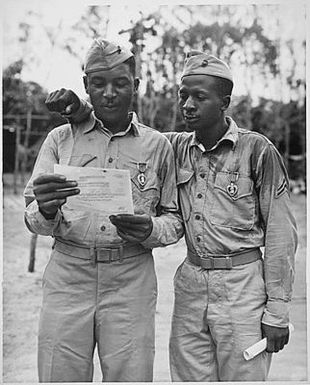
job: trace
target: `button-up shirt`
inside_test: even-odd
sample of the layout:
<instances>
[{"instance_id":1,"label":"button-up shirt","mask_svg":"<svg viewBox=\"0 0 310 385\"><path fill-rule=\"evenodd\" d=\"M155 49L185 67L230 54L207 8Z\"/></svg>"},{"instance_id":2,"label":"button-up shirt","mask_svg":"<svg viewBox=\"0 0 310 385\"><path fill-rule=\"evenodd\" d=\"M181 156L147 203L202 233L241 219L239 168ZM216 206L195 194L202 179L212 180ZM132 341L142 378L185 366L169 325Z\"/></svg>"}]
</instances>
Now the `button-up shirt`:
<instances>
[{"instance_id":1,"label":"button-up shirt","mask_svg":"<svg viewBox=\"0 0 310 385\"><path fill-rule=\"evenodd\" d=\"M255 248L264 248L264 275L267 298L266 306L262 322L273 326L286 327L289 321L289 303L291 299L294 276L294 261L297 244L297 235L296 222L290 205L288 176L280 154L269 140L261 134L240 128L231 118L227 116L228 130L212 149L206 150L196 137L196 133L165 133L174 148L180 206L185 226L185 236L188 250L202 256L225 256L237 254ZM86 101L81 101L81 106L75 117L76 121L86 120L92 107Z\"/></svg>"},{"instance_id":2,"label":"button-up shirt","mask_svg":"<svg viewBox=\"0 0 310 385\"><path fill-rule=\"evenodd\" d=\"M162 134L139 123L136 116L132 113L132 120L126 131L114 135L92 114L86 122L78 124L66 124L54 129L49 133L40 150L31 178L26 187L24 194L27 206L25 212L26 224L32 232L44 235L49 235L78 244L91 247L102 246L108 247L116 245L127 244L118 235L115 227L103 213L97 212L71 210L66 204L62 206L53 220L46 220L39 211L33 192L33 180L41 174L53 173L54 164L88 167L126 169L130 171L134 209L152 216L153 228L151 235L142 244L147 248L167 245L178 241L183 233L183 225L181 217L178 212L178 206L174 154L170 143ZM141 184L138 177L141 172L145 175L145 182Z\"/></svg>"},{"instance_id":3,"label":"button-up shirt","mask_svg":"<svg viewBox=\"0 0 310 385\"><path fill-rule=\"evenodd\" d=\"M167 133L175 152L180 205L186 229L185 234L188 249L202 256L224 256L236 254L253 248L264 247L264 267L267 301L263 322L270 325L282 327L288 325L288 303L291 299L294 270L294 257L297 245L297 237L296 224L289 203L288 177L280 155L271 142L265 137L257 133L239 128L231 118L227 117L229 127L227 131L214 147L207 151L197 139L195 133Z\"/></svg>"}]
</instances>

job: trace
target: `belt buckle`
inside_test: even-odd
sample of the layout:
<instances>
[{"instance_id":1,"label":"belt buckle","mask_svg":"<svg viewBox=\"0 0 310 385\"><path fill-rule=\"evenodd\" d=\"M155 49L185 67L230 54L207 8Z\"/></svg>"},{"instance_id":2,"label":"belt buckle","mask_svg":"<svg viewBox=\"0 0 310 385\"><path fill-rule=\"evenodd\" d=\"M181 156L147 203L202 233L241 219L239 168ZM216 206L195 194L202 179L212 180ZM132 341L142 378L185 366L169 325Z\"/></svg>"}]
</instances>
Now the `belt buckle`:
<instances>
[{"instance_id":1,"label":"belt buckle","mask_svg":"<svg viewBox=\"0 0 310 385\"><path fill-rule=\"evenodd\" d=\"M100 248L95 248L95 261L98 263L109 263L111 262L110 253L109 255L109 259L105 258L104 259L104 254L102 259L100 256L102 252L106 254L110 251L110 249L99 247Z\"/></svg>"},{"instance_id":2,"label":"belt buckle","mask_svg":"<svg viewBox=\"0 0 310 385\"><path fill-rule=\"evenodd\" d=\"M113 262L114 261L119 261L121 264L123 261L123 247L121 244L119 247L115 248L110 248L109 251L109 263ZM117 257L119 258L113 259L113 252L117 251Z\"/></svg>"}]
</instances>

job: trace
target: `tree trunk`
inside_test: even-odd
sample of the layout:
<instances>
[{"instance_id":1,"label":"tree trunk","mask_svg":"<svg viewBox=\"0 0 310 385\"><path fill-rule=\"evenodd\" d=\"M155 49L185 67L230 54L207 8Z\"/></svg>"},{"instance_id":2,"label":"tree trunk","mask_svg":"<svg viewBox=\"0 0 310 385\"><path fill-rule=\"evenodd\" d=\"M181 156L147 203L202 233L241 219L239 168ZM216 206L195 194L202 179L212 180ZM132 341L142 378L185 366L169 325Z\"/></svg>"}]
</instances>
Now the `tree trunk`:
<instances>
[{"instance_id":1,"label":"tree trunk","mask_svg":"<svg viewBox=\"0 0 310 385\"><path fill-rule=\"evenodd\" d=\"M20 122L20 118L18 118L18 123L16 127L15 146L15 160L14 171L13 190L14 194L16 195L18 194L18 190L17 186L18 182L19 167L19 163L20 155L19 157L20 141L20 129L21 131Z\"/></svg>"}]
</instances>

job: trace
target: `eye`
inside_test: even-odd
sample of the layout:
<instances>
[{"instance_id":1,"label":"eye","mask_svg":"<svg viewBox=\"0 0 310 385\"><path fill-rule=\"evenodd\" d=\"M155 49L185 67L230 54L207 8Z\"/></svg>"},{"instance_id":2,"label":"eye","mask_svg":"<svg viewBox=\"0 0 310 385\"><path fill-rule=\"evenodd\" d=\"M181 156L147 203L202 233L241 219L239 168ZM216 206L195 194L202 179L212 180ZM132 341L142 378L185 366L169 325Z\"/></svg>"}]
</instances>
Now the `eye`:
<instances>
[{"instance_id":1,"label":"eye","mask_svg":"<svg viewBox=\"0 0 310 385\"><path fill-rule=\"evenodd\" d=\"M188 97L188 95L184 92L180 92L178 93L180 100L185 101Z\"/></svg>"},{"instance_id":2,"label":"eye","mask_svg":"<svg viewBox=\"0 0 310 385\"><path fill-rule=\"evenodd\" d=\"M129 81L126 79L124 79L120 78L122 79L117 79L115 83L115 86L118 87L127 87L125 86L129 85Z\"/></svg>"},{"instance_id":3,"label":"eye","mask_svg":"<svg viewBox=\"0 0 310 385\"><path fill-rule=\"evenodd\" d=\"M207 98L205 94L201 93L198 93L196 96L197 99L201 101L206 99Z\"/></svg>"},{"instance_id":4,"label":"eye","mask_svg":"<svg viewBox=\"0 0 310 385\"><path fill-rule=\"evenodd\" d=\"M104 86L104 81L102 79L96 78L94 79L92 79L91 84L96 87L100 87Z\"/></svg>"}]
</instances>

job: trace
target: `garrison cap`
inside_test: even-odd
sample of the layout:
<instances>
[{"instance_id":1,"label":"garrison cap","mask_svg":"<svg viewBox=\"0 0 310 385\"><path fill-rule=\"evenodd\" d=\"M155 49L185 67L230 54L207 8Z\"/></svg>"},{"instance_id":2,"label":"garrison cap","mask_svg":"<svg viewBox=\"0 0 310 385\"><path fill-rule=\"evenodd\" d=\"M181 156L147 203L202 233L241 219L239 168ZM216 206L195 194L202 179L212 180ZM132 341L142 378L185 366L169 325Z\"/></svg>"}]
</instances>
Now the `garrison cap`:
<instances>
[{"instance_id":1,"label":"garrison cap","mask_svg":"<svg viewBox=\"0 0 310 385\"><path fill-rule=\"evenodd\" d=\"M94 40L91 46L86 55L84 67L84 72L87 74L103 70L109 70L120 64L124 62L131 57L135 55L128 49L114 43L108 41L100 38Z\"/></svg>"},{"instance_id":2,"label":"garrison cap","mask_svg":"<svg viewBox=\"0 0 310 385\"><path fill-rule=\"evenodd\" d=\"M219 77L224 78L230 80L233 84L233 80L231 71L226 63L214 56L205 53L200 51L191 51L186 55L184 67L181 77L181 79L186 76L193 75L207 75Z\"/></svg>"}]
</instances>

